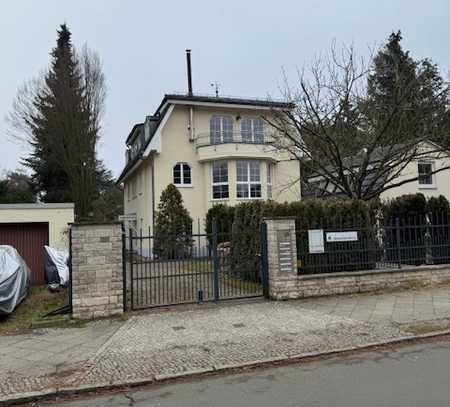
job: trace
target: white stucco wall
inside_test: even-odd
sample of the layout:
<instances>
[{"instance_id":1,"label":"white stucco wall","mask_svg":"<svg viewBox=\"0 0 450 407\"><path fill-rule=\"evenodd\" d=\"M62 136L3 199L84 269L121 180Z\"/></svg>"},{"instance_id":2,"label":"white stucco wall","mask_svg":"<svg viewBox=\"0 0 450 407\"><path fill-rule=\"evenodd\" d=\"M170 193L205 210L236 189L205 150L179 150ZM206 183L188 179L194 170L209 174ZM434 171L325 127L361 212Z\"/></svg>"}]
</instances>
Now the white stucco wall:
<instances>
[{"instance_id":1,"label":"white stucco wall","mask_svg":"<svg viewBox=\"0 0 450 407\"><path fill-rule=\"evenodd\" d=\"M248 199L236 199L236 159L258 159L261 163L260 169L262 193L262 199L267 199L267 167L269 163L273 165L272 188L272 199L280 202L300 200L299 162L291 159L287 154L276 151L274 147L248 144L230 143L213 146L198 147L195 141L189 140L189 107L176 105L161 132L161 151L145 159L136 171L125 179L125 215L136 215L136 223L138 230L142 227L144 233L152 223L152 207L151 184L153 178L155 183L154 187L155 209L158 205L162 191L173 181L173 167L178 162L186 162L191 166L192 186L178 186L183 198L184 204L196 224L198 220L203 221L209 208L217 202L233 205ZM194 133L196 138L209 135L210 128L210 119L212 115L227 115L233 118L234 132L240 132L239 120L245 117L257 117L264 112L249 108L247 109L241 107L219 108L202 107L196 106L194 110ZM212 160L228 160L229 200L212 200L211 171ZM128 192L133 182L137 183L138 192L134 197ZM153 159L154 177L152 176L152 161Z\"/></svg>"},{"instance_id":2,"label":"white stucco wall","mask_svg":"<svg viewBox=\"0 0 450 407\"><path fill-rule=\"evenodd\" d=\"M69 245L68 230L68 224L74 222L74 203L66 203L42 204L0 204L0 223L40 223L45 222L49 224L49 245L52 247L68 249Z\"/></svg>"},{"instance_id":3,"label":"white stucco wall","mask_svg":"<svg viewBox=\"0 0 450 407\"><path fill-rule=\"evenodd\" d=\"M433 185L420 185L418 180L416 180L388 190L381 194L381 199L384 200L392 199L402 195L421 193L428 198L443 195L450 201L450 170L444 170L433 175ZM418 162L416 161L411 163L404 169L399 177L394 181L395 183L415 177L418 175ZM450 159L436 154L434 158L425 160L423 161L431 162L433 166L433 170L436 170L450 166Z\"/></svg>"}]
</instances>

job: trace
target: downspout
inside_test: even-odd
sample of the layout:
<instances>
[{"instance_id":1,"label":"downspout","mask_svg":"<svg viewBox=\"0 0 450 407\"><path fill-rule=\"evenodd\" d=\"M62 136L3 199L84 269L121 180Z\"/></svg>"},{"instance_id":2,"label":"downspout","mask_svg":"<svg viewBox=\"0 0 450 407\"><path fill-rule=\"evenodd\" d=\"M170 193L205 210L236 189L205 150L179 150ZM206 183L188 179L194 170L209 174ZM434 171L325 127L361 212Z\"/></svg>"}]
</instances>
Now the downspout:
<instances>
[{"instance_id":1,"label":"downspout","mask_svg":"<svg viewBox=\"0 0 450 407\"><path fill-rule=\"evenodd\" d=\"M194 109L192 105L189 109L189 118L188 123L189 137L189 141L194 141Z\"/></svg>"},{"instance_id":2,"label":"downspout","mask_svg":"<svg viewBox=\"0 0 450 407\"><path fill-rule=\"evenodd\" d=\"M151 202L152 214L151 218L152 232L151 230L152 235L154 235L155 221L155 188L154 181L155 183L154 168L154 157L152 154L150 162L151 170Z\"/></svg>"}]
</instances>

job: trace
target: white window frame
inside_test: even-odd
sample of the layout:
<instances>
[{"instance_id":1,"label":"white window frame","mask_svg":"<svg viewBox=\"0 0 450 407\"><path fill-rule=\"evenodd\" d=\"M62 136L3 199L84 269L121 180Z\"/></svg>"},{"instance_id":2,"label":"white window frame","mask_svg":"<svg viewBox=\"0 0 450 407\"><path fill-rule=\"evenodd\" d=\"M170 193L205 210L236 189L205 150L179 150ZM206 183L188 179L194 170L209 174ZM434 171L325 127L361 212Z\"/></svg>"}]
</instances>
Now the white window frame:
<instances>
[{"instance_id":1,"label":"white window frame","mask_svg":"<svg viewBox=\"0 0 450 407\"><path fill-rule=\"evenodd\" d=\"M258 200L262 199L261 171L261 164L262 164L260 160L236 160L236 200ZM245 163L246 167L247 175L247 181L238 181L238 167L239 163ZM256 163L258 164L258 171L259 181L251 181L251 164ZM238 197L238 185L247 185L247 191L248 197ZM259 185L260 196L256 197L251 196L251 185Z\"/></svg>"},{"instance_id":2,"label":"white window frame","mask_svg":"<svg viewBox=\"0 0 450 407\"><path fill-rule=\"evenodd\" d=\"M267 163L266 172L267 170L267 199L273 199L273 164L269 163Z\"/></svg>"},{"instance_id":3,"label":"white window frame","mask_svg":"<svg viewBox=\"0 0 450 407\"><path fill-rule=\"evenodd\" d=\"M241 135L241 141L244 143L249 143L260 144L264 143L264 123L262 119L257 117L245 117L241 119L240 128L241 132L240 137ZM256 135L255 126L256 122L260 122L262 126L262 134L260 135L262 139L256 139ZM247 133L247 130L242 129L245 122L250 122L250 126L249 133ZM247 134L251 136L248 140L244 140L244 134Z\"/></svg>"},{"instance_id":4,"label":"white window frame","mask_svg":"<svg viewBox=\"0 0 450 407\"><path fill-rule=\"evenodd\" d=\"M232 116L226 115L213 115L210 119L210 141L213 145L233 142L233 120ZM229 121L231 125L231 129L229 130L225 128L225 121ZM214 126L215 128L218 123L218 129L213 129ZM218 121L214 125L215 121ZM227 137L223 136L227 135Z\"/></svg>"},{"instance_id":5,"label":"white window frame","mask_svg":"<svg viewBox=\"0 0 450 407\"><path fill-rule=\"evenodd\" d=\"M178 162L173 165L172 170L172 180L174 185L178 187L193 187L193 181L192 183L193 178L193 174L192 167L189 163L185 162ZM175 183L175 176L174 171L175 173L175 167L179 165L180 167L180 177L181 183ZM190 181L189 183L185 182L184 167L188 167L189 169L190 177Z\"/></svg>"},{"instance_id":6,"label":"white window frame","mask_svg":"<svg viewBox=\"0 0 450 407\"><path fill-rule=\"evenodd\" d=\"M436 188L435 181L435 177L433 173L430 174L431 182L432 183L421 183L419 168L420 165L429 165L432 173L434 170L434 162L430 161L418 161L417 163L418 179L418 184L420 189L435 188Z\"/></svg>"},{"instance_id":7,"label":"white window frame","mask_svg":"<svg viewBox=\"0 0 450 407\"><path fill-rule=\"evenodd\" d=\"M230 197L229 173L229 162L226 160L218 160L216 161L212 161L211 164L211 199L214 201L219 201L228 200ZM226 167L226 175L227 181L221 181L215 182L214 179L214 164L218 164L219 163L225 163ZM228 197L226 197L214 198L214 186L224 186L224 185L228 186Z\"/></svg>"}]
</instances>

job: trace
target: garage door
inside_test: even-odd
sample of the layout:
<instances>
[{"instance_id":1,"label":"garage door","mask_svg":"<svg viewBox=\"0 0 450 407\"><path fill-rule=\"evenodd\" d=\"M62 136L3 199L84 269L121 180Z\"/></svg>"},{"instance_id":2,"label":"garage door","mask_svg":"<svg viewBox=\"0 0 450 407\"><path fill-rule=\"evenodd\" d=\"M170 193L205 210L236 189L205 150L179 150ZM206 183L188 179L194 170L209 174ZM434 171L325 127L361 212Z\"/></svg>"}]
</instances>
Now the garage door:
<instances>
[{"instance_id":1,"label":"garage door","mask_svg":"<svg viewBox=\"0 0 450 407\"><path fill-rule=\"evenodd\" d=\"M31 280L32 284L44 284L44 263L43 256L44 245L48 245L49 237L49 230L48 223L0 223L0 245L10 245L16 248L31 270Z\"/></svg>"}]
</instances>

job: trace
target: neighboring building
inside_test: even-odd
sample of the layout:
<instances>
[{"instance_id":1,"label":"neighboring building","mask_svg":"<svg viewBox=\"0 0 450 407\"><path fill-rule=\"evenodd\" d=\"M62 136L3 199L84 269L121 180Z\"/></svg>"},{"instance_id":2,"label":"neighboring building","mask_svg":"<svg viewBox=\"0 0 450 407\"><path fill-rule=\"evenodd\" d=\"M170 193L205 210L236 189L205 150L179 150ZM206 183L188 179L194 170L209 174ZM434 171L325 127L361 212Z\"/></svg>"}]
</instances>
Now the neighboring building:
<instances>
[{"instance_id":1,"label":"neighboring building","mask_svg":"<svg viewBox=\"0 0 450 407\"><path fill-rule=\"evenodd\" d=\"M243 201L272 199L279 202L300 200L301 196L300 187L300 166L298 160L293 159L285 152L278 151L273 142L273 132L261 117L270 115L273 109L289 108L289 104L278 102L220 97L172 94L165 96L153 116L148 116L144 122L134 126L126 140L126 164L117 182L124 183L124 214L129 226L147 231L149 226L153 231L155 215L162 191L171 183L178 187L183 197L184 203L194 221L204 220L208 209L217 202L233 205Z\"/></svg>"},{"instance_id":2,"label":"neighboring building","mask_svg":"<svg viewBox=\"0 0 450 407\"><path fill-rule=\"evenodd\" d=\"M44 244L56 248L69 250L69 245L68 224L74 222L74 203L24 203L22 204L0 204L0 245L10 245L15 247L27 264L31 271L31 280L33 284L44 284Z\"/></svg>"},{"instance_id":3,"label":"neighboring building","mask_svg":"<svg viewBox=\"0 0 450 407\"><path fill-rule=\"evenodd\" d=\"M396 183L413 178L418 177L418 179L387 190L381 194L380 199L385 200L392 199L402 195L421 193L426 197L435 197L442 195L450 201L450 168L450 157L448 152L436 152L443 149L430 142L420 144L420 147L424 153L424 159L414 160L405 167L393 182ZM302 198L321 197L339 197L344 195L331 182L317 176L313 176L302 182ZM372 165L377 166L376 162ZM437 173L440 169L444 169Z\"/></svg>"}]
</instances>

